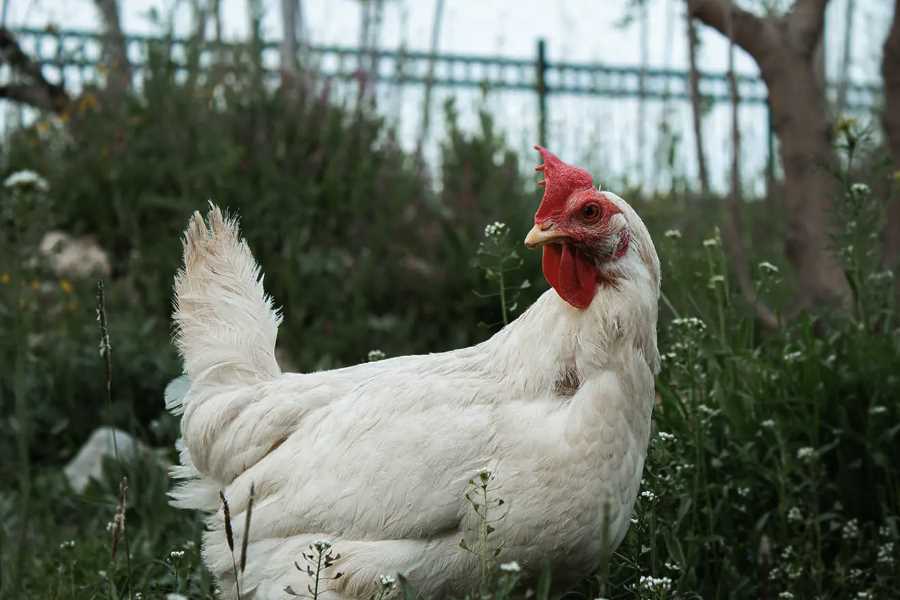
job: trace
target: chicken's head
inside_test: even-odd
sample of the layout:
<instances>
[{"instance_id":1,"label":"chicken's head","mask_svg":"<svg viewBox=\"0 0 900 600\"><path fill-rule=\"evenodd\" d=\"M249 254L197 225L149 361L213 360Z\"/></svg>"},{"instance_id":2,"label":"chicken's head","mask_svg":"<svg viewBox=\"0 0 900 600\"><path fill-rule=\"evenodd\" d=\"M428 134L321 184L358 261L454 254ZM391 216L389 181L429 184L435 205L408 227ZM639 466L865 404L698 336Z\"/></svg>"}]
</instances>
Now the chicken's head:
<instances>
[{"instance_id":1,"label":"chicken's head","mask_svg":"<svg viewBox=\"0 0 900 600\"><path fill-rule=\"evenodd\" d=\"M543 247L542 267L545 278L564 300L578 309L585 309L591 304L599 284L608 283L608 266L625 255L628 249L630 238L625 219L620 216L622 212L610 198L594 186L592 176L584 170L567 164L543 147L536 146L544 162L535 169L543 173L544 179L538 183L546 188L534 220L535 225L524 240L529 248Z\"/></svg>"}]
</instances>

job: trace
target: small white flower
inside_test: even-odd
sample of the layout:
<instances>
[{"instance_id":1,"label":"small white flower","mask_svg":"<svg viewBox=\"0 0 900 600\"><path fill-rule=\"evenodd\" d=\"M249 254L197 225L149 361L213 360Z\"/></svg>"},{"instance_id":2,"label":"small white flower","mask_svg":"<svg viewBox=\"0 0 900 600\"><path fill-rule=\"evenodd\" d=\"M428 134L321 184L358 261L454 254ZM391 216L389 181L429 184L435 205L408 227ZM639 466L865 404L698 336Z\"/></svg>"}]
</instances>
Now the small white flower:
<instances>
[{"instance_id":1,"label":"small white flower","mask_svg":"<svg viewBox=\"0 0 900 600\"><path fill-rule=\"evenodd\" d=\"M42 192L48 192L49 186L44 178L39 175L35 172L30 170L22 170L14 173L7 177L4 182L4 187L8 188L35 189Z\"/></svg>"},{"instance_id":2,"label":"small white flower","mask_svg":"<svg viewBox=\"0 0 900 600\"><path fill-rule=\"evenodd\" d=\"M893 552L894 554L894 542L887 542L878 547L877 562L883 564L892 565L894 561Z\"/></svg>"},{"instance_id":3,"label":"small white flower","mask_svg":"<svg viewBox=\"0 0 900 600\"><path fill-rule=\"evenodd\" d=\"M872 282L877 283L889 282L893 280L894 276L893 271L889 270L878 272L870 274L867 279Z\"/></svg>"},{"instance_id":4,"label":"small white flower","mask_svg":"<svg viewBox=\"0 0 900 600\"><path fill-rule=\"evenodd\" d=\"M710 248L717 247L719 243L718 239L716 238L709 238L707 239L706 239L702 242L704 247Z\"/></svg>"},{"instance_id":5,"label":"small white flower","mask_svg":"<svg viewBox=\"0 0 900 600\"><path fill-rule=\"evenodd\" d=\"M871 193L871 189L867 184L863 183L855 183L850 186L851 193L857 196L867 196Z\"/></svg>"},{"instance_id":6,"label":"small white flower","mask_svg":"<svg viewBox=\"0 0 900 600\"><path fill-rule=\"evenodd\" d=\"M658 593L663 592L668 592L671 588L672 580L668 577L663 577L641 576L640 579L640 587L645 591Z\"/></svg>"},{"instance_id":7,"label":"small white flower","mask_svg":"<svg viewBox=\"0 0 900 600\"><path fill-rule=\"evenodd\" d=\"M173 560L178 560L182 558L184 556L185 552L182 550L174 550L169 553L169 557Z\"/></svg>"},{"instance_id":8,"label":"small white flower","mask_svg":"<svg viewBox=\"0 0 900 600\"><path fill-rule=\"evenodd\" d=\"M802 351L796 351L794 352L789 352L784 355L784 361L789 364L797 362L802 359L804 355Z\"/></svg>"},{"instance_id":9,"label":"small white flower","mask_svg":"<svg viewBox=\"0 0 900 600\"><path fill-rule=\"evenodd\" d=\"M770 262L766 261L761 261L758 265L759 270L763 272L769 274L775 274L779 273L779 268Z\"/></svg>"},{"instance_id":10,"label":"small white flower","mask_svg":"<svg viewBox=\"0 0 900 600\"><path fill-rule=\"evenodd\" d=\"M74 548L76 544L74 540L69 540L62 542L59 546L60 549L65 550Z\"/></svg>"},{"instance_id":11,"label":"small white flower","mask_svg":"<svg viewBox=\"0 0 900 600\"><path fill-rule=\"evenodd\" d=\"M701 319L694 317L686 317L684 318L676 318L671 321L671 325L675 328L681 329L687 332L694 332L701 333L706 330L706 325ZM673 345L673 347L680 347L683 345L679 342Z\"/></svg>"},{"instance_id":12,"label":"small white flower","mask_svg":"<svg viewBox=\"0 0 900 600\"><path fill-rule=\"evenodd\" d=\"M709 287L714 289L717 285L725 283L725 277L722 275L714 275L709 278L708 284L708 288Z\"/></svg>"},{"instance_id":13,"label":"small white flower","mask_svg":"<svg viewBox=\"0 0 900 600\"><path fill-rule=\"evenodd\" d=\"M181 594L177 593L169 593L165 596L166 600L187 600L189 599L185 596Z\"/></svg>"},{"instance_id":14,"label":"small white flower","mask_svg":"<svg viewBox=\"0 0 900 600\"><path fill-rule=\"evenodd\" d=\"M742 497L747 497L750 493L751 489L748 487L738 487L737 490L738 495Z\"/></svg>"},{"instance_id":15,"label":"small white flower","mask_svg":"<svg viewBox=\"0 0 900 600\"><path fill-rule=\"evenodd\" d=\"M815 457L815 450L811 447L800 447L797 452L797 459L807 462L812 461Z\"/></svg>"},{"instance_id":16,"label":"small white flower","mask_svg":"<svg viewBox=\"0 0 900 600\"><path fill-rule=\"evenodd\" d=\"M794 598L794 596L791 592L787 591L782 591L784 592L779 593L778 598L784 600L790 600Z\"/></svg>"},{"instance_id":17,"label":"small white flower","mask_svg":"<svg viewBox=\"0 0 900 600\"><path fill-rule=\"evenodd\" d=\"M312 547L319 552L323 552L329 550L332 546L331 542L324 540L318 540L312 544Z\"/></svg>"},{"instance_id":18,"label":"small white flower","mask_svg":"<svg viewBox=\"0 0 900 600\"><path fill-rule=\"evenodd\" d=\"M642 492L641 493L641 497L646 499L647 501L652 502L656 499L656 495L651 491L650 490L646 490Z\"/></svg>"},{"instance_id":19,"label":"small white flower","mask_svg":"<svg viewBox=\"0 0 900 600\"><path fill-rule=\"evenodd\" d=\"M518 562L514 561L509 562L505 563L499 565L499 569L504 572L517 573L521 571L521 568Z\"/></svg>"},{"instance_id":20,"label":"small white flower","mask_svg":"<svg viewBox=\"0 0 900 600\"><path fill-rule=\"evenodd\" d=\"M98 573L98 576L104 579L108 578L107 577L107 572L104 570L100 570L96 573Z\"/></svg>"},{"instance_id":21,"label":"small white flower","mask_svg":"<svg viewBox=\"0 0 900 600\"><path fill-rule=\"evenodd\" d=\"M887 412L887 408L885 406L881 405L875 405L877 406L872 406L869 410L869 414L873 415L877 415L886 413Z\"/></svg>"},{"instance_id":22,"label":"small white flower","mask_svg":"<svg viewBox=\"0 0 900 600\"><path fill-rule=\"evenodd\" d=\"M859 530L858 523L857 519L851 519L845 523L842 529L842 536L844 540L849 540L855 539L859 537Z\"/></svg>"},{"instance_id":23,"label":"small white flower","mask_svg":"<svg viewBox=\"0 0 900 600\"><path fill-rule=\"evenodd\" d=\"M801 522L803 519L802 513L799 508L795 506L791 508L788 512L787 517L788 522Z\"/></svg>"},{"instance_id":24,"label":"small white flower","mask_svg":"<svg viewBox=\"0 0 900 600\"><path fill-rule=\"evenodd\" d=\"M386 355L382 350L378 349L373 349L368 352L368 361L373 362L385 359Z\"/></svg>"},{"instance_id":25,"label":"small white flower","mask_svg":"<svg viewBox=\"0 0 900 600\"><path fill-rule=\"evenodd\" d=\"M381 575L379 579L380 585L384 588L393 588L396 583L396 577L389 575Z\"/></svg>"},{"instance_id":26,"label":"small white flower","mask_svg":"<svg viewBox=\"0 0 900 600\"><path fill-rule=\"evenodd\" d=\"M855 597L858 600L869 600L873 598L874 598L871 591L858 591Z\"/></svg>"},{"instance_id":27,"label":"small white flower","mask_svg":"<svg viewBox=\"0 0 900 600\"><path fill-rule=\"evenodd\" d=\"M775 427L775 421L772 419L767 419L763 421L762 420L761 425L762 427L768 429L774 429Z\"/></svg>"},{"instance_id":28,"label":"small white flower","mask_svg":"<svg viewBox=\"0 0 900 600\"><path fill-rule=\"evenodd\" d=\"M676 437L675 435L667 432L660 431L659 433L658 431L658 437L663 441L673 441L677 438Z\"/></svg>"},{"instance_id":29,"label":"small white flower","mask_svg":"<svg viewBox=\"0 0 900 600\"><path fill-rule=\"evenodd\" d=\"M506 232L507 228L506 224L498 221L494 222L485 226L484 235L489 238L494 237L498 237L502 235Z\"/></svg>"},{"instance_id":30,"label":"small white flower","mask_svg":"<svg viewBox=\"0 0 900 600\"><path fill-rule=\"evenodd\" d=\"M683 236L679 229L670 229L664 232L664 237L671 239L679 239Z\"/></svg>"},{"instance_id":31,"label":"small white flower","mask_svg":"<svg viewBox=\"0 0 900 600\"><path fill-rule=\"evenodd\" d=\"M674 571L678 571L680 570L680 566L672 562L667 561L663 565L668 569Z\"/></svg>"}]
</instances>

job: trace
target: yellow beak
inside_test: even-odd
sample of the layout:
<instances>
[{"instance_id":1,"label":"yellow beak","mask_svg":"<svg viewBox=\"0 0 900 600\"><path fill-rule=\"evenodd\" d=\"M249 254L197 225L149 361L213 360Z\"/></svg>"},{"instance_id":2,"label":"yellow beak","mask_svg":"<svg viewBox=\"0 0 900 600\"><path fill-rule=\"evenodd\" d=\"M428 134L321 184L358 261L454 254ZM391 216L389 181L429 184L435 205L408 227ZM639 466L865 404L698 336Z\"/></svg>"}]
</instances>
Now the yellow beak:
<instances>
[{"instance_id":1,"label":"yellow beak","mask_svg":"<svg viewBox=\"0 0 900 600\"><path fill-rule=\"evenodd\" d=\"M524 241L525 246L531 249L537 248L547 244L556 242L567 237L569 237L557 230L553 224L549 223L550 224L534 225L527 235Z\"/></svg>"}]
</instances>

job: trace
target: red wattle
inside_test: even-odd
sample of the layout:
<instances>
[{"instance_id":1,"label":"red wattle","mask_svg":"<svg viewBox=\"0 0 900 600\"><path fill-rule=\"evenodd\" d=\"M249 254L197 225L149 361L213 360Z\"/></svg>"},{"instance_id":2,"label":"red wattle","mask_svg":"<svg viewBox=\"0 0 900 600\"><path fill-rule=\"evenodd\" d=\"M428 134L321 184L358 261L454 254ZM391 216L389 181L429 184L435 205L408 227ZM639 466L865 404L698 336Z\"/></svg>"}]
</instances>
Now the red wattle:
<instances>
[{"instance_id":1,"label":"red wattle","mask_svg":"<svg viewBox=\"0 0 900 600\"><path fill-rule=\"evenodd\" d=\"M596 292L598 277L597 268L576 249L567 244L548 244L543 247L542 267L544 275L548 282L566 302L578 309L586 309L590 304Z\"/></svg>"}]
</instances>

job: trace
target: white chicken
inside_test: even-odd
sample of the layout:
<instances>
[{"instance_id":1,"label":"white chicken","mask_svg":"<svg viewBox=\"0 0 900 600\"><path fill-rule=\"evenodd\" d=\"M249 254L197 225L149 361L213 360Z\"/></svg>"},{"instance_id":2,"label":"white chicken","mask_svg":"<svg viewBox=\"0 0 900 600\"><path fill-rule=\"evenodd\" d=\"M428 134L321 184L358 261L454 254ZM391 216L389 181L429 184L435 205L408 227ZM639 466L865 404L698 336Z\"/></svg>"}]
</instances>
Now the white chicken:
<instances>
[{"instance_id":1,"label":"white chicken","mask_svg":"<svg viewBox=\"0 0 900 600\"><path fill-rule=\"evenodd\" d=\"M255 489L245 568L239 579L243 598L287 599L286 587L304 593L311 578L294 564L313 542L327 541L340 556L321 598L368 598L378 589L380 576L402 574L423 597L460 595L470 590L479 562L458 546L473 526L475 515L464 498L468 481L484 470L493 474L506 509L492 536L503 543L503 556L534 572L549 563L557 582L588 573L623 540L638 491L647 447L658 363L656 328L660 279L659 261L645 224L623 199L594 187L591 176L540 147L546 190L525 245L543 248L543 272L552 287L516 320L480 345L443 353L395 358L330 371L301 374L282 373L273 354L281 316L265 293L259 268L233 222L213 205L206 221L196 212L184 237L184 266L175 279L176 341L190 388L176 395L181 418L181 464L173 475L184 480L172 493L174 506L211 512L203 548L204 560L226 594L235 594L235 564L228 546L219 491L227 497L238 552L244 536L244 518L252 483Z\"/></svg>"}]
</instances>

